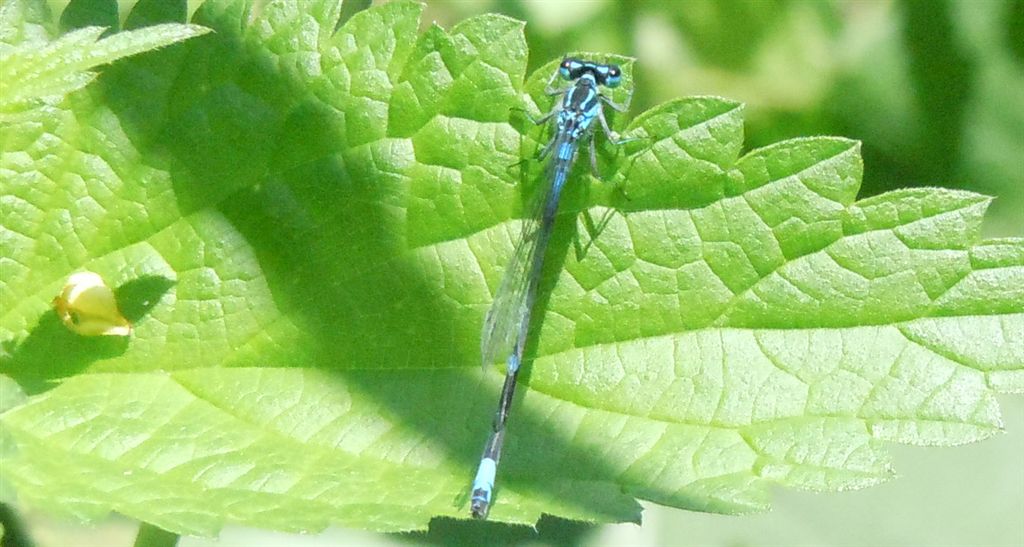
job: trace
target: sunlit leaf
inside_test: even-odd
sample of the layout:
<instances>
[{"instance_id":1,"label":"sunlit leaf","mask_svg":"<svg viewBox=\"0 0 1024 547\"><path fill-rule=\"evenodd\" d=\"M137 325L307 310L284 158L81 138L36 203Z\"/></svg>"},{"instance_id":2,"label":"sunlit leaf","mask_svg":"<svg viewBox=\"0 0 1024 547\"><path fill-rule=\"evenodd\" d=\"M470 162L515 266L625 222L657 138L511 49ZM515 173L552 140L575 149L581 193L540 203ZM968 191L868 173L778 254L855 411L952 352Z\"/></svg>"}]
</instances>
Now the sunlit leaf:
<instances>
[{"instance_id":1,"label":"sunlit leaf","mask_svg":"<svg viewBox=\"0 0 1024 547\"><path fill-rule=\"evenodd\" d=\"M4 454L3 476L24 503L90 520L115 511L179 533L212 534L227 522L291 531L318 530L330 524L380 531L423 529L436 516L468 517L468 486L498 396L499 378L480 376L479 329L517 234L523 204L541 171L531 159L544 137L518 110L550 107L540 92L551 66L525 80L526 52L521 22L492 15L419 31L421 5L398 1L357 13L335 32L340 12L333 1L271 2L255 15L235 0L209 0L192 19L214 34L118 62L87 87L39 105L1 127L2 370L33 395L0 418L18 451ZM837 137L790 140L742 155L742 105L717 97L678 99L614 124L635 140L619 151L600 140L601 182L582 164L570 179L547 264L529 355L510 428L491 519L532 524L544 513L593 522L639 520L638 498L699 511L738 513L765 510L773 485L834 492L876 484L893 476L883 442L952 446L985 438L1001 429L995 393L1024 391L1024 239L979 240L987 196L935 188L900 191L856 201L862 170L858 143ZM130 340L84 339L62 328L49 303L70 273L83 269L99 273L115 289L118 305L135 327Z\"/></svg>"}]
</instances>

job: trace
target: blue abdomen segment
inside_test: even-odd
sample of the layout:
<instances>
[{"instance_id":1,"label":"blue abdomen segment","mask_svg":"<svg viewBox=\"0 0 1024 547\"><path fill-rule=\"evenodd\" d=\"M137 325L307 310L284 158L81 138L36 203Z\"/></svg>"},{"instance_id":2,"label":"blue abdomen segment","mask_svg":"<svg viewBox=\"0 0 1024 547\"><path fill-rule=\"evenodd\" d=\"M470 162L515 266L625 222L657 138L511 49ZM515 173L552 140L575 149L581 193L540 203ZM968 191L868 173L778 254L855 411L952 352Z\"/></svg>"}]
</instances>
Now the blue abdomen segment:
<instances>
[{"instance_id":1,"label":"blue abdomen segment","mask_svg":"<svg viewBox=\"0 0 1024 547\"><path fill-rule=\"evenodd\" d=\"M492 493L496 477L497 463L494 459L485 456L480 462L476 476L473 482L472 491L471 510L474 516L481 518L486 517L491 501Z\"/></svg>"},{"instance_id":2,"label":"blue abdomen segment","mask_svg":"<svg viewBox=\"0 0 1024 547\"><path fill-rule=\"evenodd\" d=\"M481 501L490 503L491 492L494 486L497 464L494 459L488 458L483 458L480 463L473 485L474 494L473 496L475 501L478 496L477 492L480 492Z\"/></svg>"},{"instance_id":3,"label":"blue abdomen segment","mask_svg":"<svg viewBox=\"0 0 1024 547\"><path fill-rule=\"evenodd\" d=\"M558 151L556 158L561 161L566 162L571 161L575 150L575 144L570 141L566 141L561 144Z\"/></svg>"}]
</instances>

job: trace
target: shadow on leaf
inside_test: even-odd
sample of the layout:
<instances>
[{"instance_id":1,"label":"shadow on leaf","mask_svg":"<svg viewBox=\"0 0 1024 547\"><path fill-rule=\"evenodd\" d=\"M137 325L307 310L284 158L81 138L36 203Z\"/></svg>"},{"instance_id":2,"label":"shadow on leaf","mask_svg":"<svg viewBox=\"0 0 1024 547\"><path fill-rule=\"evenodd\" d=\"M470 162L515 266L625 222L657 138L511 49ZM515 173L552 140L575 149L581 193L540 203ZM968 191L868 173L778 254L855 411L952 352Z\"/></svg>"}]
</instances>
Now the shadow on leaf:
<instances>
[{"instance_id":1,"label":"shadow on leaf","mask_svg":"<svg viewBox=\"0 0 1024 547\"><path fill-rule=\"evenodd\" d=\"M9 375L18 382L27 393L34 394L46 391L61 379L83 372L94 362L115 357L124 353L131 342L131 336L81 336L68 329L60 320L54 310L50 309L42 315L30 334L19 343L13 340L4 343L3 355L0 359L0 370ZM174 281L158 276L143 276L122 285L115 290L116 299L123 314L133 324L141 320L173 285Z\"/></svg>"}]
</instances>

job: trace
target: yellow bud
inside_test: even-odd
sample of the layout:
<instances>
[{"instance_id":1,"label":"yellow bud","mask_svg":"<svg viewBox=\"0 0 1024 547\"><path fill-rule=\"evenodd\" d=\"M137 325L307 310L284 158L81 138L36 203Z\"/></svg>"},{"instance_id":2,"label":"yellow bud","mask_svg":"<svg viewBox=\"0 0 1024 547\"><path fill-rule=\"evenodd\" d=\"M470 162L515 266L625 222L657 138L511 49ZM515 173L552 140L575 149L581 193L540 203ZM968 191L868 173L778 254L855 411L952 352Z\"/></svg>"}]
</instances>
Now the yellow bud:
<instances>
[{"instance_id":1,"label":"yellow bud","mask_svg":"<svg viewBox=\"0 0 1024 547\"><path fill-rule=\"evenodd\" d=\"M121 315L113 292L97 273L86 271L72 274L59 295L54 299L53 304L59 317L66 327L79 335L88 336L98 336L103 335L126 336L131 332L131 323Z\"/></svg>"}]
</instances>

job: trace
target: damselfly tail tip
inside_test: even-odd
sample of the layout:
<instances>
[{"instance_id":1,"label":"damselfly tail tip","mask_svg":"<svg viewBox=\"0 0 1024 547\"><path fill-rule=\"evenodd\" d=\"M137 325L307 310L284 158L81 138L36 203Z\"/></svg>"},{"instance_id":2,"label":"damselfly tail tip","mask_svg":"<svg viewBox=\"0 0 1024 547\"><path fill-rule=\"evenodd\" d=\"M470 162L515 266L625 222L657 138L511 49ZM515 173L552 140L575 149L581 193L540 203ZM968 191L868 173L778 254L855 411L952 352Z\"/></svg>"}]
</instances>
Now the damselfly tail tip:
<instances>
[{"instance_id":1,"label":"damselfly tail tip","mask_svg":"<svg viewBox=\"0 0 1024 547\"><path fill-rule=\"evenodd\" d=\"M472 487L471 504L471 513L474 518L479 519L486 519L489 512L490 503L496 474L497 461L485 455L481 460L477 474ZM500 440L500 435L492 434L492 438L488 442L488 448L490 448L496 435Z\"/></svg>"},{"instance_id":2,"label":"damselfly tail tip","mask_svg":"<svg viewBox=\"0 0 1024 547\"><path fill-rule=\"evenodd\" d=\"M489 501L485 498L489 497L487 492L481 489L474 491L471 506L471 514L474 519L485 520L488 516L490 505Z\"/></svg>"}]
</instances>

